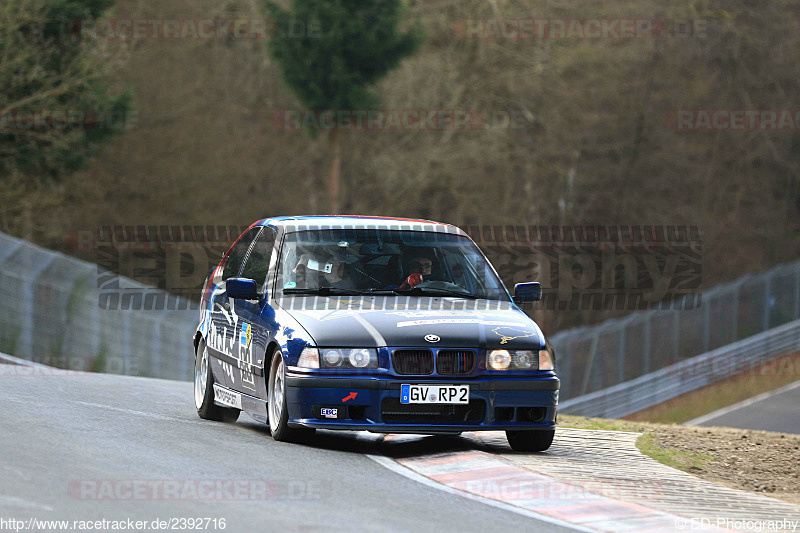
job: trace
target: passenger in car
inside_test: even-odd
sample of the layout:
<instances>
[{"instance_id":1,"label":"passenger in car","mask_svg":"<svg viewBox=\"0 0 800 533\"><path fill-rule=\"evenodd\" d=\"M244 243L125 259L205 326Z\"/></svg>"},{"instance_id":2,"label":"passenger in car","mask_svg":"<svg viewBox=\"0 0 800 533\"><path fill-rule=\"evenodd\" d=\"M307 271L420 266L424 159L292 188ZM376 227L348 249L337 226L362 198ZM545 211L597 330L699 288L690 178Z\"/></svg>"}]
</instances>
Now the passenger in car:
<instances>
[{"instance_id":1,"label":"passenger in car","mask_svg":"<svg viewBox=\"0 0 800 533\"><path fill-rule=\"evenodd\" d=\"M355 285L350 275L347 263L331 258L326 258L309 254L305 254L300 259L294 269L296 283L298 288L314 288L325 287L349 289L355 288Z\"/></svg>"}]
</instances>

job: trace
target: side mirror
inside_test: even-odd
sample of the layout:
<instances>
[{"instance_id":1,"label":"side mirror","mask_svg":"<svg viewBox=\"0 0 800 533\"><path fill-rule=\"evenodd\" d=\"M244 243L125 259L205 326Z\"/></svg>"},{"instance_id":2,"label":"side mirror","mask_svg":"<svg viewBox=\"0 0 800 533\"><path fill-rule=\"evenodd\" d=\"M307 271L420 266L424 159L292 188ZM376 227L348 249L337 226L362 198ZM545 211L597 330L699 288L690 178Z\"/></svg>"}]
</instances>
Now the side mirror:
<instances>
[{"instance_id":1,"label":"side mirror","mask_svg":"<svg viewBox=\"0 0 800 533\"><path fill-rule=\"evenodd\" d=\"M226 282L226 293L230 298L239 299L254 300L260 298L257 293L256 284L254 280L247 278L229 278Z\"/></svg>"},{"instance_id":2,"label":"side mirror","mask_svg":"<svg viewBox=\"0 0 800 533\"><path fill-rule=\"evenodd\" d=\"M528 282L526 283L519 283L514 286L514 300L516 303L537 301L541 300L542 294L540 282Z\"/></svg>"}]
</instances>

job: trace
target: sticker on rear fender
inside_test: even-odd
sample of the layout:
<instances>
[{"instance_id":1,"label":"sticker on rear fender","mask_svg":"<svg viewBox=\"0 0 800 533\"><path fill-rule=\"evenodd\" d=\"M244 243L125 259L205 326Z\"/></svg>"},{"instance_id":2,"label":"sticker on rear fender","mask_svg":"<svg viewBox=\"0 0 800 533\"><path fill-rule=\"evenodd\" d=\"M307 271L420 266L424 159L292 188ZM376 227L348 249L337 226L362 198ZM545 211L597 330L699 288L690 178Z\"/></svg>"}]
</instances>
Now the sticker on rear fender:
<instances>
[{"instance_id":1,"label":"sticker on rear fender","mask_svg":"<svg viewBox=\"0 0 800 533\"><path fill-rule=\"evenodd\" d=\"M224 388L215 383L213 386L215 395L215 401L220 404L230 407L236 408L241 410L242 408L241 394L232 391Z\"/></svg>"},{"instance_id":2,"label":"sticker on rear fender","mask_svg":"<svg viewBox=\"0 0 800 533\"><path fill-rule=\"evenodd\" d=\"M469 404L469 385L421 385L401 384L400 404L429 403L458 404Z\"/></svg>"}]
</instances>

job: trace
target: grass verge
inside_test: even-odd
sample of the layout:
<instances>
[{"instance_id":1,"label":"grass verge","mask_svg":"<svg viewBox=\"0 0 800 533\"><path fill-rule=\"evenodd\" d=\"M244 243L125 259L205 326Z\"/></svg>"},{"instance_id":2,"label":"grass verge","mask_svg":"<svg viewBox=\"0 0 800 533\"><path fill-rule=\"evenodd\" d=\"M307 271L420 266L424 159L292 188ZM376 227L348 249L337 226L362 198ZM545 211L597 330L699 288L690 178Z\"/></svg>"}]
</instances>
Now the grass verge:
<instances>
[{"instance_id":1,"label":"grass verge","mask_svg":"<svg viewBox=\"0 0 800 533\"><path fill-rule=\"evenodd\" d=\"M777 389L800 379L800 354L792 354L777 358L747 370L724 380L677 397L660 404L625 417L625 420L665 423L682 423L703 415L742 401L762 393Z\"/></svg>"},{"instance_id":2,"label":"grass verge","mask_svg":"<svg viewBox=\"0 0 800 533\"><path fill-rule=\"evenodd\" d=\"M637 441L637 448L645 454L665 465L678 469L691 472L702 471L707 466L708 462L714 459L714 456L708 453L685 451L660 445L657 441L657 437L653 434L643 434Z\"/></svg>"}]
</instances>

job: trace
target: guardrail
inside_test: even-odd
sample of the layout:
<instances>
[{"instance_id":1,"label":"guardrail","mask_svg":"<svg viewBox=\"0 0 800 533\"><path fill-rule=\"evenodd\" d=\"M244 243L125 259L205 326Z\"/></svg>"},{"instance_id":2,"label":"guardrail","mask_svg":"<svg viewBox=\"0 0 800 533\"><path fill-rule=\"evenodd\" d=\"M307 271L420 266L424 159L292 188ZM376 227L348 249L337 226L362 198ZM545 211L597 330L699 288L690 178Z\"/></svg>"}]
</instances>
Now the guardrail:
<instances>
[{"instance_id":1,"label":"guardrail","mask_svg":"<svg viewBox=\"0 0 800 533\"><path fill-rule=\"evenodd\" d=\"M659 404L683 394L735 375L778 356L800 352L800 319L774 328L659 370L610 387L561 402L559 408L559 413L604 418L620 418Z\"/></svg>"},{"instance_id":2,"label":"guardrail","mask_svg":"<svg viewBox=\"0 0 800 533\"><path fill-rule=\"evenodd\" d=\"M193 374L191 338L198 321L198 312L190 309L187 301L170 296L173 309L155 310L108 309L101 306L99 284L116 275L102 269L97 265L42 248L26 241L0 233L0 318L0 351L24 359L71 370L104 372L171 379L190 380ZM167 293L118 275L117 280L121 287L145 290L165 302Z\"/></svg>"},{"instance_id":3,"label":"guardrail","mask_svg":"<svg viewBox=\"0 0 800 533\"><path fill-rule=\"evenodd\" d=\"M776 335L800 319L800 261L756 275L751 275L703 293L703 306L692 310L644 311L598 325L560 332L550 339L555 346L561 381L562 412L621 417L715 381L721 367L728 375L736 369L714 358L716 369L707 370L701 363L716 353L731 354L752 342L763 342L755 355L767 357L779 354L781 341L799 350L791 336ZM192 376L191 338L199 316L185 300L106 271L93 263L82 261L0 233L0 322L0 351L16 356L74 370L86 370L172 379L190 380ZM108 277L116 278L120 288L145 290L157 300L173 302L170 309L156 310L110 309L102 306L99 286L108 287Z\"/></svg>"},{"instance_id":4,"label":"guardrail","mask_svg":"<svg viewBox=\"0 0 800 533\"><path fill-rule=\"evenodd\" d=\"M657 309L638 311L619 319L609 319L600 324L561 331L551 336L550 340L555 348L561 382L561 398L565 400L584 396L620 384L701 355L783 325L800 318L800 261L779 265L765 272L747 275L735 281L709 289L701 294L702 304L689 308Z\"/></svg>"}]
</instances>

